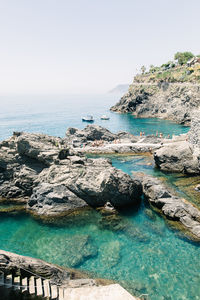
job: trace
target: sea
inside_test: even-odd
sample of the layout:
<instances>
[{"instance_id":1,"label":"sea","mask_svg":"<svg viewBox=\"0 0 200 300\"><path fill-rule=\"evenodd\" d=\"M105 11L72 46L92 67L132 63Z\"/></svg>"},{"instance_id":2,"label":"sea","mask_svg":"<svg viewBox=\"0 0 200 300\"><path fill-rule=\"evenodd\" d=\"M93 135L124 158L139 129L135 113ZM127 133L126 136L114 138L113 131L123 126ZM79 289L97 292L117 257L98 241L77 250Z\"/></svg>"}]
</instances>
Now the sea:
<instances>
[{"instance_id":1,"label":"sea","mask_svg":"<svg viewBox=\"0 0 200 300\"><path fill-rule=\"evenodd\" d=\"M114 280L122 285L131 293L141 299L154 300L200 300L200 247L199 243L192 241L163 218L160 213L151 209L147 201L143 199L138 207L121 211L117 220L108 220L95 210L84 211L80 216L74 216L69 218L53 219L46 221L36 219L27 214L0 214L0 249L38 258L63 266L73 268L87 272L89 276ZM129 114L121 114L112 112L108 109L119 100L120 94L107 94L103 95L46 95L0 96L0 141L9 138L14 131L37 132L63 137L68 127L84 128L86 124L80 119L87 114L93 115L96 124L106 127L113 132L127 131L139 136L141 131L146 134L154 134L162 132L164 136L185 133L190 129L170 121L152 118L144 119L139 119ZM136 155L132 156L108 156L115 167L133 176L135 172L142 172L160 177L172 184L175 180L172 174L165 174L155 168L152 158L148 156ZM110 120L100 120L102 114L108 115ZM185 191L179 190L183 196Z\"/></svg>"}]
</instances>

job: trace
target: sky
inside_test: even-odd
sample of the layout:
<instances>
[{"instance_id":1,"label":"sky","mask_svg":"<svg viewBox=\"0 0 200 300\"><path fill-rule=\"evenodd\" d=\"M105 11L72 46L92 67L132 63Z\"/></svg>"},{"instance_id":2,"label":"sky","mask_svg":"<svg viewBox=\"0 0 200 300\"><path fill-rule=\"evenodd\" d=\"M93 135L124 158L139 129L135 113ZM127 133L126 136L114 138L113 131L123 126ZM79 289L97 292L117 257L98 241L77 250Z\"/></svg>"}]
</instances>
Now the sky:
<instances>
[{"instance_id":1,"label":"sky","mask_svg":"<svg viewBox=\"0 0 200 300\"><path fill-rule=\"evenodd\" d=\"M135 75L142 65L159 65L172 59L176 51L190 51L196 54L200 54L200 40L199 36L200 22L200 0L169 0L165 1L159 0L0 0L0 94L70 94L105 93L119 84L131 83Z\"/></svg>"}]
</instances>

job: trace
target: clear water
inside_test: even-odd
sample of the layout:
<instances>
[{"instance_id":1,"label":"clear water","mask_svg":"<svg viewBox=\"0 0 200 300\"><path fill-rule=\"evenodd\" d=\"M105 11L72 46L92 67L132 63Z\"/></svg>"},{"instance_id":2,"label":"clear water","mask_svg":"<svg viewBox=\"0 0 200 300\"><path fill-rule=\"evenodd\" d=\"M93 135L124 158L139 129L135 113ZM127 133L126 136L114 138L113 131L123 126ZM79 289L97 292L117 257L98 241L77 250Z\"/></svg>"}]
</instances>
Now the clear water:
<instances>
[{"instance_id":1,"label":"clear water","mask_svg":"<svg viewBox=\"0 0 200 300\"><path fill-rule=\"evenodd\" d=\"M186 239L178 232L170 230L162 217L150 210L147 203L142 202L136 210L122 212L119 219L110 222L95 211L87 211L80 217L73 219L63 219L51 224L46 224L34 219L27 215L21 214L0 215L0 249L40 258L63 266L74 267L91 272L95 276L116 280L136 295L147 294L146 299L159 300L200 299L200 246ZM60 96L56 98L51 97L48 106L44 97L37 97L34 101L30 99L1 99L0 120L0 139L8 137L13 130L36 131L63 136L68 126L83 128L80 118L84 113L92 113L99 124L105 125L113 131L126 130L138 134L141 130L147 133L153 133L157 130L166 134L175 134L187 131L187 128L166 121L150 119L135 119L130 115L122 115L109 112L108 108L118 100L109 95L105 97L101 96L91 98L69 97ZM146 157L137 156L133 157L112 157L114 166L130 174L134 171L140 171L156 175L161 174L154 170L153 162ZM99 120L100 114L109 114L111 118L107 123Z\"/></svg>"},{"instance_id":2,"label":"clear water","mask_svg":"<svg viewBox=\"0 0 200 300\"><path fill-rule=\"evenodd\" d=\"M82 96L78 95L66 96L8 96L0 96L0 140L7 138L12 135L12 131L42 132L63 137L68 127L84 128L86 126L85 122L82 122L81 117L88 114L93 114L95 121L95 123L103 126L114 132L117 132L122 130L130 132L134 134L139 134L141 130L147 134L155 134L156 131L161 132L165 135L172 134L179 134L188 131L188 128L165 120L153 119L137 119L129 114L118 114L109 111L109 108L118 101L119 97L115 94L109 94L105 95L98 95ZM111 120L100 120L101 115L105 114L109 116Z\"/></svg>"}]
</instances>

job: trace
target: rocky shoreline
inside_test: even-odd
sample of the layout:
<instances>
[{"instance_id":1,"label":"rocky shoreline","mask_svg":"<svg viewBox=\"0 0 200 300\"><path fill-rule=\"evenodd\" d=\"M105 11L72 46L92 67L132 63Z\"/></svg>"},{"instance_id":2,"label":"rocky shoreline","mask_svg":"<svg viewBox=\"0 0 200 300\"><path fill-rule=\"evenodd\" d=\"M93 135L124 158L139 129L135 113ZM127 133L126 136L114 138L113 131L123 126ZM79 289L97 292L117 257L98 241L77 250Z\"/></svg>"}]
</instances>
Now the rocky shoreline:
<instances>
[{"instance_id":1,"label":"rocky shoreline","mask_svg":"<svg viewBox=\"0 0 200 300\"><path fill-rule=\"evenodd\" d=\"M152 117L165 119L172 120L180 124L190 125L193 114L200 106L200 84L175 83L163 82L152 83L138 82L134 82L130 86L128 92L121 98L117 104L111 107L111 110L115 112L126 113L131 113L137 117L144 118L152 118Z\"/></svg>"},{"instance_id":2,"label":"rocky shoreline","mask_svg":"<svg viewBox=\"0 0 200 300\"><path fill-rule=\"evenodd\" d=\"M1 201L5 200L27 200L27 210L39 215L58 215L89 206L94 207L104 206L108 201L115 207L120 207L132 204L137 204L141 197L142 193L141 183L123 172L114 168L109 160L101 158L97 159L88 159L80 153L74 152L73 147L70 148L67 140L40 134L14 133L10 139L0 143L0 193Z\"/></svg>"},{"instance_id":3,"label":"rocky shoreline","mask_svg":"<svg viewBox=\"0 0 200 300\"><path fill-rule=\"evenodd\" d=\"M190 233L192 234L194 239L200 240L200 210L191 203L185 199L178 197L171 191L167 187L163 182L156 178L151 176L147 176L146 174L140 175L136 173L136 174L142 183L144 196L146 197L151 204L161 210L164 216L169 219L175 221L179 221L183 226L187 228Z\"/></svg>"},{"instance_id":4,"label":"rocky shoreline","mask_svg":"<svg viewBox=\"0 0 200 300\"><path fill-rule=\"evenodd\" d=\"M118 209L127 205L135 206L139 204L142 194L148 195L144 178L136 176L132 178L123 172L113 167L109 159L103 158L88 158L83 154L120 154L127 155L148 153L153 156L156 166L164 171L181 172L192 175L199 174L200 170L198 157L199 141L195 132L199 130L199 124L196 118L188 135L177 136L171 139L155 136L137 136L124 132L114 134L102 127L95 125L89 125L83 130L72 128L68 129L64 139L40 134L33 134L17 132L9 139L0 143L0 201L5 203L10 201L23 204L21 208L37 216L47 217L68 215L74 211L80 211L88 207L96 208L106 206L106 203L110 203L111 207ZM200 238L199 224L195 223L199 221L198 210L191 205L188 213L188 204L185 208L186 199L180 199L168 193L166 202L154 200L154 205L162 203L161 209L167 217L181 222L193 234ZM150 183L151 189L159 187L162 192L166 190L155 178L146 177ZM186 217L182 218L177 211L177 206L179 211L186 212ZM170 204L171 214L166 213L166 209ZM189 216L189 224L184 220ZM153 202L150 196L149 201Z\"/></svg>"},{"instance_id":5,"label":"rocky shoreline","mask_svg":"<svg viewBox=\"0 0 200 300\"><path fill-rule=\"evenodd\" d=\"M163 171L183 173L187 175L199 175L200 171L199 157L200 157L199 139L200 127L198 120L200 114L196 113L193 118L191 129L188 134L184 134L179 136L175 136L171 139L154 136L144 136L136 137L130 134L122 133L113 134L106 129L96 125L91 125L82 130L80 130L73 128L69 129L66 134L68 140L73 144L75 143L74 151L91 154L121 154L125 155L142 154L146 153L153 156L156 167ZM179 197L168 191L166 187L156 178L147 176L138 176L136 172L135 177L142 183L143 189L143 193L152 205L152 203L159 208L166 217L172 220L180 222L196 239L200 239L200 213L199 209L185 199ZM93 135L93 139L87 137L89 136ZM196 189L200 189L198 185Z\"/></svg>"}]
</instances>

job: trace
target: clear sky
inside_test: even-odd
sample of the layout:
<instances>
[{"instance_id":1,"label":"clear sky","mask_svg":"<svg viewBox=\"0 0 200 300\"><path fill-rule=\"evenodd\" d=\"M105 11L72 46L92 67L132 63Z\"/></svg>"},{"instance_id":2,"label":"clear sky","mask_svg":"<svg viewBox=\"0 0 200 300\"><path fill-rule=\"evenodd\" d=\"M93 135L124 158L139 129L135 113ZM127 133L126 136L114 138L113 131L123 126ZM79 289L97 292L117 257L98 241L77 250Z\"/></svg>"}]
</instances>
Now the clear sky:
<instances>
[{"instance_id":1,"label":"clear sky","mask_svg":"<svg viewBox=\"0 0 200 300\"><path fill-rule=\"evenodd\" d=\"M94 0L0 0L0 94L13 93L93 93L103 93L122 83L130 83L136 71L143 65L160 64L170 60L176 51L191 51L196 54L200 54L200 0L194 0Z\"/></svg>"}]
</instances>

